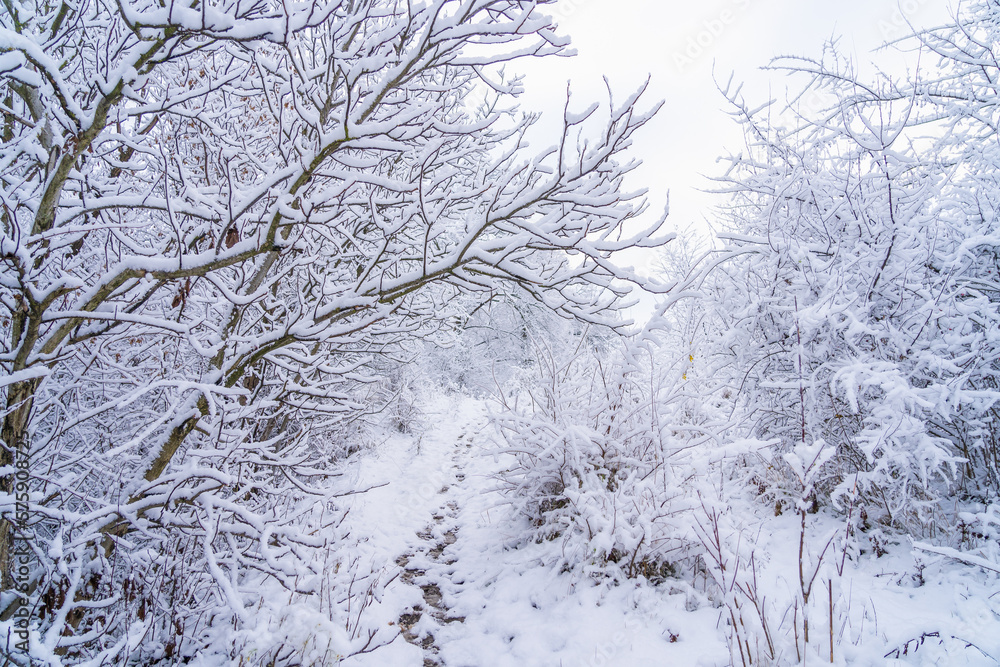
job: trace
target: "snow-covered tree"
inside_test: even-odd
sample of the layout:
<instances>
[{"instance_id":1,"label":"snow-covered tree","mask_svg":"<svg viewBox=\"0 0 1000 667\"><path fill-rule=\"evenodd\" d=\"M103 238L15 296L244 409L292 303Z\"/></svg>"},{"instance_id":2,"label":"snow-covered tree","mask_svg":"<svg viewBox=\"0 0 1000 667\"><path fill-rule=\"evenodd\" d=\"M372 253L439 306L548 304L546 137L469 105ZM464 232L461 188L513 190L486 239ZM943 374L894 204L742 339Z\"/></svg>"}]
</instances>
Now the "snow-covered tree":
<instances>
[{"instance_id":1,"label":"snow-covered tree","mask_svg":"<svg viewBox=\"0 0 1000 667\"><path fill-rule=\"evenodd\" d=\"M249 2L5 1L0 23L0 177L4 391L0 547L4 610L31 604L37 645L67 658L124 661L194 651L207 628L245 620L247 572L259 571L302 593L317 592L319 576L309 551L337 540L332 458L344 419L357 414L379 363L408 340L433 334L460 294L487 300L502 282L526 290L547 307L584 320L613 325L609 312L634 276L617 270L611 256L620 249L663 244L652 229L630 229L643 207L640 193L622 192L622 179L635 165L618 157L653 113L636 111L641 91L610 107L602 124L596 105L567 103L561 140L540 154L527 153L523 135L536 118L509 110L520 83L505 78L500 67L514 58L570 54L537 2L496 0ZM28 593L11 592L10 550L17 539L33 552ZM27 520L15 522L14 465L26 466L31 499ZM188 579L175 597L165 582L180 568ZM485 105L472 109L465 100L472 90L487 90ZM180 625L195 645L170 644Z\"/></svg>"},{"instance_id":2,"label":"snow-covered tree","mask_svg":"<svg viewBox=\"0 0 1000 667\"><path fill-rule=\"evenodd\" d=\"M878 522L924 533L960 520L939 501L961 493L987 503L997 500L996 430L998 309L995 217L997 201L996 120L996 1L966 4L953 27L916 35L923 65L912 82L883 77L867 84L829 48L821 59L783 59L777 65L809 78L803 93L783 112L774 105L753 111L735 95L731 98L746 132L747 150L734 158L719 188L730 196L723 236L736 256L717 283L717 310L725 321L721 345L733 361L733 380L759 437L777 439L779 454L801 446L827 448L831 456L810 492L819 503L828 498L866 524ZM779 456L765 474L787 469Z\"/></svg>"},{"instance_id":3,"label":"snow-covered tree","mask_svg":"<svg viewBox=\"0 0 1000 667\"><path fill-rule=\"evenodd\" d=\"M746 119L751 142L747 155L736 158L729 179L731 227L724 234L745 253L727 266L719 309L730 327L722 344L732 352L738 381L759 437L779 438L781 451L817 442L836 449L841 466L831 466L825 493L864 489L877 514L891 521L917 509L911 502L921 497L949 459L946 443L928 434L910 360L914 346L922 346L932 331L923 329L934 300L934 278L927 269L933 244L929 196L936 184L912 169L913 162L873 137L859 137L843 126L814 131L760 127L750 114ZM881 136L892 128L873 126Z\"/></svg>"},{"instance_id":4,"label":"snow-covered tree","mask_svg":"<svg viewBox=\"0 0 1000 667\"><path fill-rule=\"evenodd\" d=\"M936 68L894 94L882 93L877 97L882 106L901 103L901 95L914 99L915 113L910 125L926 127L937 138L931 150L938 156L939 170L948 176L935 212L944 227L954 231L954 244L940 246L936 269L950 278L939 302L938 339L932 349L941 358L948 386L940 400L946 406L932 422L933 431L950 441L964 461L958 483L962 491L981 501L996 502L1000 497L1000 423L996 405L1000 399L1000 247L997 214L1000 209L1000 140L998 132L1000 57L1000 4L993 0L979 0L963 5L954 26L917 35L921 48L938 61Z\"/></svg>"}]
</instances>

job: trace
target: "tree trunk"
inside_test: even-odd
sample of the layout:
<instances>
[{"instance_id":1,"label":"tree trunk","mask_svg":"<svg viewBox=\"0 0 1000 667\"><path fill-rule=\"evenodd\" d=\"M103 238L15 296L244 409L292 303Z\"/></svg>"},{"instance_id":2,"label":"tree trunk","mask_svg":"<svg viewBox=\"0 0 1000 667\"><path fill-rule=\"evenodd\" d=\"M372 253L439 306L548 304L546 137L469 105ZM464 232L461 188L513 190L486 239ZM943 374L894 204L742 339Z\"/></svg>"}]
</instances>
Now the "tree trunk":
<instances>
[{"instance_id":1,"label":"tree trunk","mask_svg":"<svg viewBox=\"0 0 1000 667\"><path fill-rule=\"evenodd\" d=\"M29 446L27 439L27 428L33 401L40 379L12 383L8 388L7 413L0 428L0 438L2 442L0 449L0 466L14 466L18 460L28 456ZM14 525L6 516L0 519L0 585L8 590L14 587L11 565L11 554L14 536ZM15 473L13 472L0 478L0 492L13 496L15 488Z\"/></svg>"}]
</instances>

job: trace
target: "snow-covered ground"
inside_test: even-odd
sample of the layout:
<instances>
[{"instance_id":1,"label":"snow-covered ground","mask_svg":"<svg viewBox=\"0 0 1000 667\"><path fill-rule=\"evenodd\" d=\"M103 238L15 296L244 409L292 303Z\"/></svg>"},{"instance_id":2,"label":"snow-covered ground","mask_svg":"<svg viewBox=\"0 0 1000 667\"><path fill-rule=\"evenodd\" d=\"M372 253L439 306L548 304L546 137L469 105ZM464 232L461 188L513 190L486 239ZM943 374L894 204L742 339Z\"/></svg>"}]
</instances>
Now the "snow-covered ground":
<instances>
[{"instance_id":1,"label":"snow-covered ground","mask_svg":"<svg viewBox=\"0 0 1000 667\"><path fill-rule=\"evenodd\" d=\"M482 401L464 398L429 406L423 435L391 438L360 466L360 485L386 484L356 498L349 514L352 530L369 536L365 548L388 569L399 573L370 611L386 624L420 615L411 632L428 645L426 651L401 636L387 646L343 662L354 667L422 665L425 658L448 665L489 666L728 664L724 629L719 627L719 614L702 595L685 584L655 588L643 582L616 586L543 565L556 542L512 548L521 526L495 490L495 473L505 461L485 455L489 438L486 409ZM440 610L432 608L425 598L425 590L441 591Z\"/></svg>"},{"instance_id":2,"label":"snow-covered ground","mask_svg":"<svg viewBox=\"0 0 1000 667\"><path fill-rule=\"evenodd\" d=\"M359 459L355 470L358 487L377 487L352 499L348 520L353 536L361 539L360 555L388 583L365 611L365 624L386 630L380 648L342 661L351 667L443 665L450 667L621 665L730 665L725 611L702 578L653 585L641 579L619 584L548 566L559 541L514 546L523 526L495 489L496 473L508 462L488 454L491 434L484 402L455 396L426 406L425 420L413 435L392 435L372 453ZM935 556L914 557L907 543L888 544L886 555L863 554L847 560L844 573L833 589L836 664L1000 665L1000 582L995 573L974 570ZM792 600L797 581L797 518L787 516L764 519L765 528L754 531L761 585L780 612L783 595ZM828 655L829 613L811 619L820 636L817 654ZM817 609L826 609L828 592L825 582ZM794 655L784 655L781 664L795 663Z\"/></svg>"}]
</instances>

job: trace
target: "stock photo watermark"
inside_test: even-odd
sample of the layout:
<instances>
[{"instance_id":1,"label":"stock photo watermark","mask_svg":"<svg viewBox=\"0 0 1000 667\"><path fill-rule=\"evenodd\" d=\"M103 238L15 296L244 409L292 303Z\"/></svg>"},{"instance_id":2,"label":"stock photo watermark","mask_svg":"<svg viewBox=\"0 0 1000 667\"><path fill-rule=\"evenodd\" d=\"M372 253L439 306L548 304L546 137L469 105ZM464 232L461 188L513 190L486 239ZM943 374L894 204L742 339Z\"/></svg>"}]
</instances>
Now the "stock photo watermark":
<instances>
[{"instance_id":1,"label":"stock photo watermark","mask_svg":"<svg viewBox=\"0 0 1000 667\"><path fill-rule=\"evenodd\" d=\"M571 19L575 15L585 6L591 4L594 0L559 0L552 8L555 20Z\"/></svg>"},{"instance_id":2,"label":"stock photo watermark","mask_svg":"<svg viewBox=\"0 0 1000 667\"><path fill-rule=\"evenodd\" d=\"M892 13L876 21L876 26L882 38L887 42L907 37L914 32L914 22L923 10L929 8L932 3L931 0L903 0L894 6Z\"/></svg>"},{"instance_id":3,"label":"stock photo watermark","mask_svg":"<svg viewBox=\"0 0 1000 667\"><path fill-rule=\"evenodd\" d=\"M12 629L6 639L7 648L12 647L16 650L27 654L29 646L30 607L26 602L29 591L31 553L25 540L16 538L11 546L10 566L14 592L17 596L10 619ZM27 533L29 514L29 457L22 443L15 451L13 494L15 503L14 522L14 534L22 536Z\"/></svg>"},{"instance_id":4,"label":"stock photo watermark","mask_svg":"<svg viewBox=\"0 0 1000 667\"><path fill-rule=\"evenodd\" d=\"M725 8L713 17L702 20L698 30L690 34L684 44L673 53L672 63L678 73L683 73L705 55L714 49L720 39L727 33L729 29L741 19L754 3L753 0L730 0Z\"/></svg>"},{"instance_id":5,"label":"stock photo watermark","mask_svg":"<svg viewBox=\"0 0 1000 667\"><path fill-rule=\"evenodd\" d=\"M609 664L609 662L622 653L631 643L639 630L644 627L643 623L632 615L624 617L624 627L605 642L595 647L593 657L586 663L587 667L602 667Z\"/></svg>"}]
</instances>

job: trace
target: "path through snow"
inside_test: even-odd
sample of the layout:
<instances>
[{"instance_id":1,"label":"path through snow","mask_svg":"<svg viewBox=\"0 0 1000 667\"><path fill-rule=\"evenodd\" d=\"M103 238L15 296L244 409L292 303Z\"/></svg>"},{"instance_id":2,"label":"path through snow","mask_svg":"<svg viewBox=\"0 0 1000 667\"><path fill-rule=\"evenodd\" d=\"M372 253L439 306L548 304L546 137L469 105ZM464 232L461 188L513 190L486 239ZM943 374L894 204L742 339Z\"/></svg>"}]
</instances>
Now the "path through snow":
<instances>
[{"instance_id":1,"label":"path through snow","mask_svg":"<svg viewBox=\"0 0 1000 667\"><path fill-rule=\"evenodd\" d=\"M491 434L484 402L465 397L442 398L425 409L422 435L390 434L380 446L354 460L352 488L375 488L350 498L349 529L359 543L350 558L360 571L378 572L381 584L363 608L351 613L363 617L357 628L379 628L375 650L343 660L348 667L451 667L724 666L730 663L723 612L690 583L674 581L655 587L641 580L616 585L558 569L560 541L523 544L517 540L526 528L494 488L498 473L510 460L489 455ZM916 564L907 544L899 543L884 558L869 554L855 561L840 584L844 597L838 603L838 665L997 665L1000 654L1000 596L994 576L940 559ZM795 516L755 518L763 523L752 532L767 581L763 590L792 599L798 529ZM835 519L818 517L815 531L824 532L823 520L836 529Z\"/></svg>"},{"instance_id":2,"label":"path through snow","mask_svg":"<svg viewBox=\"0 0 1000 667\"><path fill-rule=\"evenodd\" d=\"M348 519L354 536L367 536L360 549L390 584L366 611L368 621L398 627L399 637L375 651L343 661L352 667L418 666L471 667L533 667L604 665L724 665L730 662L718 610L699 602L697 593L683 586L654 588L642 582L612 587L548 565L557 542L513 548L521 527L495 491L495 474L506 461L485 455L489 440L486 411L483 402L462 397L430 406L423 436L390 436L374 455L359 461L358 485L379 487L354 498Z\"/></svg>"}]
</instances>

